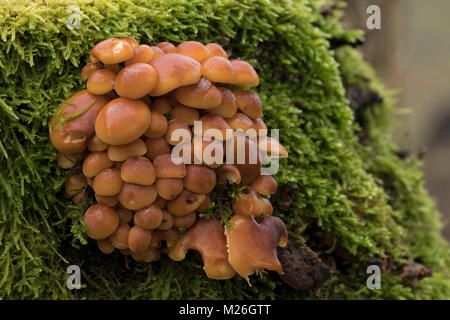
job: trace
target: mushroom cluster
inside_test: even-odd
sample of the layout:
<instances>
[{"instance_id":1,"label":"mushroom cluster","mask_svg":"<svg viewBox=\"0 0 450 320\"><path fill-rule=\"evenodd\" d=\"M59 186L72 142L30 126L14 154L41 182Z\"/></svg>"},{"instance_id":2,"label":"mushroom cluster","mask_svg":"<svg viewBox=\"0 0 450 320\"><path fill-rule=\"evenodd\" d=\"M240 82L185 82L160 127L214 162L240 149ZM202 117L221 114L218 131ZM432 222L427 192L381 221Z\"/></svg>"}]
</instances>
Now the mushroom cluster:
<instances>
[{"instance_id":1,"label":"mushroom cluster","mask_svg":"<svg viewBox=\"0 0 450 320\"><path fill-rule=\"evenodd\" d=\"M257 94L239 87L258 86L259 78L251 64L241 60L230 60L222 47L214 43L204 45L195 41L187 41L176 46L165 41L154 46L140 44L132 37L105 39L94 46L90 54L91 62L82 69L81 76L86 83L86 89L76 93L56 109L50 121L50 138L58 153L57 162L60 167L70 170L63 193L77 203L93 194L92 203L83 216L87 236L97 241L98 248L105 254L110 254L116 249L138 261L150 262L158 260L163 252L176 261L183 260L188 250L193 249L201 254L207 276L213 279L228 279L237 274L248 280L248 276L263 269L282 272L282 267L277 257L277 246L285 246L287 242L287 229L280 219L272 216L273 209L269 198L277 189L277 184L271 175L260 174L263 162L258 151L263 151L270 158L286 158L288 152L278 141L267 136L267 128L262 118L262 104ZM230 226L224 227L217 218L199 218L198 213L215 208L208 195L220 184L241 184L245 186L232 201L233 216L230 220ZM245 137L243 150L233 153L236 161L241 151L258 150L256 160L252 162L247 152L242 162L228 163L223 161L229 151L223 145L232 139L232 146L238 145L237 138L227 136L227 130L243 130L254 129L254 137ZM175 156L173 150L185 141L173 133L182 129L192 146L190 155ZM221 147L222 152L209 161L204 155L212 145ZM223 134L223 140L209 134L212 128ZM197 121L202 124L200 136L192 128ZM201 144L194 146L194 138L198 138Z\"/></svg>"}]
</instances>

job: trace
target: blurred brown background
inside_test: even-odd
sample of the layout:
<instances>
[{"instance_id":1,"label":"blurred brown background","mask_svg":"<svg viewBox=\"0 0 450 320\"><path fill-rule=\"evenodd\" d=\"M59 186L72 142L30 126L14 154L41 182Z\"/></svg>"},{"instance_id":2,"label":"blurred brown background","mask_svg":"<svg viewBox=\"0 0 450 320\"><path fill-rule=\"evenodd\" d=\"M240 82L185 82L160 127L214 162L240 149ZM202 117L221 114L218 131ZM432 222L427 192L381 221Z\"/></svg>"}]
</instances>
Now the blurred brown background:
<instances>
[{"instance_id":1,"label":"blurred brown background","mask_svg":"<svg viewBox=\"0 0 450 320\"><path fill-rule=\"evenodd\" d=\"M387 87L391 89L400 89L397 98L397 127L394 133L395 138L401 148L415 154L425 151L424 166L426 183L430 193L436 200L439 209L443 212L446 225L444 234L450 241L450 42L450 20L448 16L450 9L450 0L346 0L347 4L345 21L346 27L363 29L366 33L366 41L362 47L365 57L375 68ZM381 30L368 30L366 26L367 7L372 4L379 5L381 10ZM404 115L405 108L409 110L408 114Z\"/></svg>"}]
</instances>

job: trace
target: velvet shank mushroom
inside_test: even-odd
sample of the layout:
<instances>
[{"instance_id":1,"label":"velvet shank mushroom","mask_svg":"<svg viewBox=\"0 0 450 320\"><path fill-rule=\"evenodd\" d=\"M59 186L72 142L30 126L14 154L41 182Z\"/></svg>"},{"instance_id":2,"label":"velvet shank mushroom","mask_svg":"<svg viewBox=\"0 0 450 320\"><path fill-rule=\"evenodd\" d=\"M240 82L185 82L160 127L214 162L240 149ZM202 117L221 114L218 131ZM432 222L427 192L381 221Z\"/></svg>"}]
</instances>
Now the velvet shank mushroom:
<instances>
[{"instance_id":1,"label":"velvet shank mushroom","mask_svg":"<svg viewBox=\"0 0 450 320\"><path fill-rule=\"evenodd\" d=\"M114 233L117 228L119 224L119 216L116 211L109 207L101 204L95 204L88 209L84 215L83 219L88 229L87 229L86 233L90 238L98 240L104 239L110 236Z\"/></svg>"}]
</instances>

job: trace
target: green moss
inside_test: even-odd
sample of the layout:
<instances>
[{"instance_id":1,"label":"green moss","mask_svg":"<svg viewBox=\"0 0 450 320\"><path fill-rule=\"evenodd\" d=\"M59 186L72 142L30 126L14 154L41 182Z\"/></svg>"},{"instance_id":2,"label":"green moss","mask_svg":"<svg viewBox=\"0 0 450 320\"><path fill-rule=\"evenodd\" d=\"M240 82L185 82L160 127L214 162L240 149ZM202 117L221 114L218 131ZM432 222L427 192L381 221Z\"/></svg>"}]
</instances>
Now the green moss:
<instances>
[{"instance_id":1,"label":"green moss","mask_svg":"<svg viewBox=\"0 0 450 320\"><path fill-rule=\"evenodd\" d=\"M0 298L120 299L235 298L450 298L449 247L440 235L440 216L426 193L417 160L405 162L396 156L396 147L390 142L389 127L391 99L355 50L348 47L332 50L329 45L331 39L352 43L360 38L360 33L343 31L333 14L321 15L321 8L332 2L305 0L292 1L234 0L199 1L141 1L137 0L99 1L79 0L9 1L0 4L0 159ZM279 183L296 182L298 190L291 206L275 205L275 213L285 221L293 238L302 239L313 221L322 230L330 234L334 244L325 252L325 257L336 258L338 249L350 253L351 261L338 264L338 269L319 291L299 293L282 284L277 275L268 272L261 278L253 276L251 289L243 280L213 281L204 277L199 256L191 252L183 263L175 263L163 258L160 263L143 264L125 260L120 254L101 255L92 241L85 243L81 221L82 210L71 205L59 191L67 173L56 167L56 153L48 138L49 118L58 105L82 86L79 73L91 47L107 37L132 35L142 42L197 40L205 43L215 41L223 44L233 57L248 60L257 67L262 83L257 89L264 106L264 118L270 127L280 129L282 141L291 155L281 163L281 169L276 178ZM356 85L376 91L385 98L384 102L365 110L362 123L356 124L346 98L347 85ZM369 291L365 286L366 274L362 267L370 257L392 255L395 268L382 277L382 290ZM418 259L435 271L433 277L421 280L415 290L403 285L398 271L404 261ZM65 288L65 269L70 264L81 265L85 288L71 292ZM79 5L82 15L81 30L69 30L65 24L70 14L65 10L71 5ZM357 137L362 131L368 137L363 145Z\"/></svg>"}]
</instances>

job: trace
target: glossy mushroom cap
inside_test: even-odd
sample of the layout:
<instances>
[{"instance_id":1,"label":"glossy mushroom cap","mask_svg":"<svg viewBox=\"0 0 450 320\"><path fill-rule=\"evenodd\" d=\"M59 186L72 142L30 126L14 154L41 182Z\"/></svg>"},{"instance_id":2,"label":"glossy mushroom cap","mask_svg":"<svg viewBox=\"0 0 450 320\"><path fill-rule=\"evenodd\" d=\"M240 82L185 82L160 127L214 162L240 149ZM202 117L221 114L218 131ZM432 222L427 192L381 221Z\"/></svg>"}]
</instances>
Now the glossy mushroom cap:
<instances>
[{"instance_id":1,"label":"glossy mushroom cap","mask_svg":"<svg viewBox=\"0 0 450 320\"><path fill-rule=\"evenodd\" d=\"M74 167L78 162L78 161L82 159L82 154L66 154L59 152L58 153L57 158L57 162L58 166L64 169L69 169Z\"/></svg>"},{"instance_id":2,"label":"glossy mushroom cap","mask_svg":"<svg viewBox=\"0 0 450 320\"><path fill-rule=\"evenodd\" d=\"M132 99L137 99L142 98L151 92L155 87L158 81L158 74L152 66L146 63L134 63L123 68L119 73L116 78L114 82L114 89L119 96Z\"/></svg>"},{"instance_id":3,"label":"glossy mushroom cap","mask_svg":"<svg viewBox=\"0 0 450 320\"><path fill-rule=\"evenodd\" d=\"M125 183L124 184L118 196L120 204L125 208L131 210L139 210L152 204L156 198L156 189L154 185L150 185L148 186Z\"/></svg>"},{"instance_id":4,"label":"glossy mushroom cap","mask_svg":"<svg viewBox=\"0 0 450 320\"><path fill-rule=\"evenodd\" d=\"M104 151L107 149L108 145L102 141L95 135L94 135L88 140L87 145L87 149L91 152L99 152Z\"/></svg>"},{"instance_id":5,"label":"glossy mushroom cap","mask_svg":"<svg viewBox=\"0 0 450 320\"><path fill-rule=\"evenodd\" d=\"M204 46L208 49L210 56L210 57L215 56L220 56L224 58L228 58L228 55L223 48L219 44L215 43L209 43Z\"/></svg>"},{"instance_id":6,"label":"glossy mushroom cap","mask_svg":"<svg viewBox=\"0 0 450 320\"><path fill-rule=\"evenodd\" d=\"M177 119L173 119L168 122L167 132L166 130L165 137L168 143L172 145L176 145L184 141L188 141L191 139L192 135L191 131L188 125L184 120Z\"/></svg>"},{"instance_id":7,"label":"glossy mushroom cap","mask_svg":"<svg viewBox=\"0 0 450 320\"><path fill-rule=\"evenodd\" d=\"M139 45L139 44L135 38L131 36L128 36L124 37L120 38L120 39L125 41L128 42L129 45L134 49L136 49Z\"/></svg>"},{"instance_id":8,"label":"glossy mushroom cap","mask_svg":"<svg viewBox=\"0 0 450 320\"><path fill-rule=\"evenodd\" d=\"M159 80L156 86L149 95L153 96L160 96L180 87L197 83L200 79L201 76L200 71L200 64L195 60L187 56L175 53L166 53L168 54L161 55L153 59L150 64L157 72L159 75Z\"/></svg>"},{"instance_id":9,"label":"glossy mushroom cap","mask_svg":"<svg viewBox=\"0 0 450 320\"><path fill-rule=\"evenodd\" d=\"M191 227L195 224L197 218L197 214L194 212L193 212L189 214L181 217L174 217L174 226L179 229L182 228L187 229Z\"/></svg>"},{"instance_id":10,"label":"glossy mushroom cap","mask_svg":"<svg viewBox=\"0 0 450 320\"><path fill-rule=\"evenodd\" d=\"M75 195L83 191L83 189L87 187L88 185L86 180L84 176L79 173L75 172L68 176L65 182L65 194L70 197Z\"/></svg>"},{"instance_id":11,"label":"glossy mushroom cap","mask_svg":"<svg viewBox=\"0 0 450 320\"><path fill-rule=\"evenodd\" d=\"M165 230L163 231L169 230L173 227L174 223L174 217L170 212L166 210L162 210L163 214L163 218L161 223L158 227L158 230Z\"/></svg>"},{"instance_id":12,"label":"glossy mushroom cap","mask_svg":"<svg viewBox=\"0 0 450 320\"><path fill-rule=\"evenodd\" d=\"M205 212L209 207L211 203L211 201L208 195L205 195L205 197L201 204L197 207L196 211L201 212Z\"/></svg>"},{"instance_id":13,"label":"glossy mushroom cap","mask_svg":"<svg viewBox=\"0 0 450 320\"><path fill-rule=\"evenodd\" d=\"M134 217L134 221L135 225L143 228L147 230L151 230L155 229L159 227L163 220L163 214L162 209L153 204L149 206L139 210L135 213Z\"/></svg>"},{"instance_id":14,"label":"glossy mushroom cap","mask_svg":"<svg viewBox=\"0 0 450 320\"><path fill-rule=\"evenodd\" d=\"M154 53L153 59L161 55L165 54L165 53L160 47L156 46L151 46L152 51L153 49L153 55Z\"/></svg>"},{"instance_id":15,"label":"glossy mushroom cap","mask_svg":"<svg viewBox=\"0 0 450 320\"><path fill-rule=\"evenodd\" d=\"M98 203L103 204L109 207L115 207L118 203L118 197L116 196L104 196L97 194L95 194L95 198L97 202Z\"/></svg>"},{"instance_id":16,"label":"glossy mushroom cap","mask_svg":"<svg viewBox=\"0 0 450 320\"><path fill-rule=\"evenodd\" d=\"M121 224L117 229L109 238L111 242L112 245L116 248L120 250L128 249L128 239L131 228L128 224Z\"/></svg>"},{"instance_id":17,"label":"glossy mushroom cap","mask_svg":"<svg viewBox=\"0 0 450 320\"><path fill-rule=\"evenodd\" d=\"M138 139L134 141L127 144L121 145L112 145L108 147L108 151L107 153L109 158L113 161L119 162L124 161L132 157L142 156L147 153L147 145L142 139Z\"/></svg>"},{"instance_id":18,"label":"glossy mushroom cap","mask_svg":"<svg viewBox=\"0 0 450 320\"><path fill-rule=\"evenodd\" d=\"M159 196L166 200L171 200L173 199L181 193L183 189L183 179L164 178L161 178L157 179L156 184L155 184L157 192Z\"/></svg>"},{"instance_id":19,"label":"glossy mushroom cap","mask_svg":"<svg viewBox=\"0 0 450 320\"><path fill-rule=\"evenodd\" d=\"M117 212L119 216L119 220L120 224L127 224L131 222L133 218L133 213L129 210L121 208L119 208L118 207Z\"/></svg>"},{"instance_id":20,"label":"glossy mushroom cap","mask_svg":"<svg viewBox=\"0 0 450 320\"><path fill-rule=\"evenodd\" d=\"M147 150L147 154L146 154L149 159L153 160L160 155L169 154L170 154L171 149L169 144L165 138L161 137L162 138L150 139L150 138L146 140Z\"/></svg>"},{"instance_id":21,"label":"glossy mushroom cap","mask_svg":"<svg viewBox=\"0 0 450 320\"><path fill-rule=\"evenodd\" d=\"M227 119L227 123L232 129L237 130L241 129L241 130L245 131L253 127L253 122L251 118L244 114L239 112L238 112L231 118Z\"/></svg>"},{"instance_id":22,"label":"glossy mushroom cap","mask_svg":"<svg viewBox=\"0 0 450 320\"><path fill-rule=\"evenodd\" d=\"M241 111L245 114L252 119L260 118L262 115L262 103L258 95L252 91L244 90L235 90L234 93L236 97L236 102L239 109Z\"/></svg>"},{"instance_id":23,"label":"glossy mushroom cap","mask_svg":"<svg viewBox=\"0 0 450 320\"><path fill-rule=\"evenodd\" d=\"M143 134L147 137L153 139L159 138L164 136L167 131L168 127L168 123L166 117L164 116L160 113L155 111L151 111L151 117L152 119L149 127L145 133Z\"/></svg>"},{"instance_id":24,"label":"glossy mushroom cap","mask_svg":"<svg viewBox=\"0 0 450 320\"><path fill-rule=\"evenodd\" d=\"M202 203L205 198L205 194L194 193L188 190L183 190L175 199L168 201L167 206L168 211L175 216L184 216L192 212L198 208Z\"/></svg>"},{"instance_id":25,"label":"glossy mushroom cap","mask_svg":"<svg viewBox=\"0 0 450 320\"><path fill-rule=\"evenodd\" d=\"M218 90L221 92L222 96L222 101L220 105L218 107L205 110L209 113L215 114L220 116L224 118L232 118L236 113L238 109L236 102L236 98L233 92L230 90L226 88L222 87L218 87Z\"/></svg>"},{"instance_id":26,"label":"glossy mushroom cap","mask_svg":"<svg viewBox=\"0 0 450 320\"><path fill-rule=\"evenodd\" d=\"M235 275L235 271L228 261L228 256L226 244L226 240L224 234L224 229L216 219L208 219L210 220L199 219L194 226L179 240L177 242L170 252L169 257L175 261L180 261L184 259L187 251L190 249L200 252L204 265L204 270L208 278L221 280L222 279L230 279Z\"/></svg>"},{"instance_id":27,"label":"glossy mushroom cap","mask_svg":"<svg viewBox=\"0 0 450 320\"><path fill-rule=\"evenodd\" d=\"M115 249L113 245L111 243L108 237L107 239L96 240L97 244L98 248L105 254L111 254L114 250Z\"/></svg>"},{"instance_id":28,"label":"glossy mushroom cap","mask_svg":"<svg viewBox=\"0 0 450 320\"><path fill-rule=\"evenodd\" d=\"M108 237L113 234L119 225L119 216L116 211L109 207L101 204L95 204L88 209L84 215L83 219L88 229L87 229L86 233L90 238L98 240L104 239Z\"/></svg>"},{"instance_id":29,"label":"glossy mushroom cap","mask_svg":"<svg viewBox=\"0 0 450 320\"><path fill-rule=\"evenodd\" d=\"M104 64L115 64L123 62L130 59L134 55L134 50L130 43L125 40L115 38L112 38L102 41L95 45L91 52L91 56L94 63L100 61Z\"/></svg>"},{"instance_id":30,"label":"glossy mushroom cap","mask_svg":"<svg viewBox=\"0 0 450 320\"><path fill-rule=\"evenodd\" d=\"M195 41L187 41L180 43L176 48L176 52L190 57L195 60L201 63L202 62L207 59L210 55L209 51L204 45L199 42Z\"/></svg>"},{"instance_id":31,"label":"glossy mushroom cap","mask_svg":"<svg viewBox=\"0 0 450 320\"><path fill-rule=\"evenodd\" d=\"M144 185L150 185L154 183L156 178L156 174L153 166L149 159L145 157L132 157L127 160L122 164L121 169L121 177L124 182L135 184Z\"/></svg>"},{"instance_id":32,"label":"glossy mushroom cap","mask_svg":"<svg viewBox=\"0 0 450 320\"><path fill-rule=\"evenodd\" d=\"M103 170L109 168L113 167L113 162L108 158L108 154L105 152L91 152L84 160L82 169L84 177L90 178L94 177Z\"/></svg>"},{"instance_id":33,"label":"glossy mushroom cap","mask_svg":"<svg viewBox=\"0 0 450 320\"><path fill-rule=\"evenodd\" d=\"M155 111L160 113L161 114L167 114L171 112L172 106L168 99L163 97L159 97L155 99L152 104L152 111Z\"/></svg>"},{"instance_id":34,"label":"glossy mushroom cap","mask_svg":"<svg viewBox=\"0 0 450 320\"><path fill-rule=\"evenodd\" d=\"M258 136L266 136L268 131L268 129L264 121L260 118L255 118L257 119L253 119L253 124L252 128L255 129Z\"/></svg>"},{"instance_id":35,"label":"glossy mushroom cap","mask_svg":"<svg viewBox=\"0 0 450 320\"><path fill-rule=\"evenodd\" d=\"M237 197L233 203L232 208L234 213L240 215L260 215L263 210L262 204L259 199L256 193L253 189L249 188L248 189L238 192Z\"/></svg>"},{"instance_id":36,"label":"glossy mushroom cap","mask_svg":"<svg viewBox=\"0 0 450 320\"><path fill-rule=\"evenodd\" d=\"M268 175L260 175L258 178L251 183L251 187L258 193L266 196L272 194L276 192L278 187L277 183L272 176Z\"/></svg>"},{"instance_id":37,"label":"glossy mushroom cap","mask_svg":"<svg viewBox=\"0 0 450 320\"><path fill-rule=\"evenodd\" d=\"M89 77L94 71L102 69L102 66L98 63L90 63L83 67L82 71L81 72L81 77L82 81L87 81Z\"/></svg>"},{"instance_id":38,"label":"glossy mushroom cap","mask_svg":"<svg viewBox=\"0 0 450 320\"><path fill-rule=\"evenodd\" d=\"M52 143L58 151L66 154L81 153L86 149L88 139L92 137L94 133L94 127L97 116L105 105L110 101L108 97L104 95L94 95L85 90L75 94L68 99L66 103L60 106L53 115L50 122L50 137Z\"/></svg>"},{"instance_id":39,"label":"glossy mushroom cap","mask_svg":"<svg viewBox=\"0 0 450 320\"><path fill-rule=\"evenodd\" d=\"M109 92L113 89L116 76L115 73L107 69L100 69L92 72L89 77L87 81L86 87L89 92L96 95L100 95L105 94Z\"/></svg>"},{"instance_id":40,"label":"glossy mushroom cap","mask_svg":"<svg viewBox=\"0 0 450 320\"><path fill-rule=\"evenodd\" d=\"M254 216L246 216L236 215L229 221L234 225L224 231L227 239L228 255L228 261L236 272L248 281L248 276L263 269L275 271L282 275L282 266L277 256L277 246L284 247L287 245L287 232L286 227L280 218L269 216L263 217L260 223L256 221Z\"/></svg>"},{"instance_id":41,"label":"glossy mushroom cap","mask_svg":"<svg viewBox=\"0 0 450 320\"><path fill-rule=\"evenodd\" d=\"M121 191L123 184L120 173L120 170L116 168L110 168L102 170L100 173L99 172L96 176L93 183L93 187L94 191L100 195L105 196L115 196Z\"/></svg>"},{"instance_id":42,"label":"glossy mushroom cap","mask_svg":"<svg viewBox=\"0 0 450 320\"><path fill-rule=\"evenodd\" d=\"M171 119L177 119L185 121L189 126L190 126L194 125L194 121L198 121L200 117L199 112L194 108L184 106L180 104L176 104L172 109L170 113Z\"/></svg>"},{"instance_id":43,"label":"glossy mushroom cap","mask_svg":"<svg viewBox=\"0 0 450 320\"><path fill-rule=\"evenodd\" d=\"M142 252L149 248L152 236L151 232L145 229L138 226L135 226L130 229L128 236L128 246L132 253L141 252Z\"/></svg>"},{"instance_id":44,"label":"glossy mushroom cap","mask_svg":"<svg viewBox=\"0 0 450 320\"><path fill-rule=\"evenodd\" d=\"M234 184L239 184L241 181L241 177L240 173L238 169L235 165L229 164L223 164L217 169L216 170L217 178L218 182L223 184L227 183Z\"/></svg>"},{"instance_id":45,"label":"glossy mushroom cap","mask_svg":"<svg viewBox=\"0 0 450 320\"><path fill-rule=\"evenodd\" d=\"M155 169L157 178L184 178L186 174L186 167L184 163L178 158L173 157L171 154L166 154L156 157L153 161L153 165ZM174 161L180 160L180 162L175 163Z\"/></svg>"},{"instance_id":46,"label":"glossy mushroom cap","mask_svg":"<svg viewBox=\"0 0 450 320\"><path fill-rule=\"evenodd\" d=\"M124 62L126 66L137 63L146 63L148 64L153 59L154 55L153 49L150 46L143 44L134 49L134 54L132 58Z\"/></svg>"},{"instance_id":47,"label":"glossy mushroom cap","mask_svg":"<svg viewBox=\"0 0 450 320\"><path fill-rule=\"evenodd\" d=\"M214 170L202 165L195 164L191 164L186 166L186 174L184 178L184 188L195 193L204 193L202 194L210 193L214 188L216 184L216 174Z\"/></svg>"},{"instance_id":48,"label":"glossy mushroom cap","mask_svg":"<svg viewBox=\"0 0 450 320\"><path fill-rule=\"evenodd\" d=\"M151 121L151 115L150 110L146 104L139 100L133 100L126 98L117 98L106 104L99 114L95 122L95 131L98 137L103 141L111 145L121 145L129 143L137 139L145 133L149 126Z\"/></svg>"},{"instance_id":49,"label":"glossy mushroom cap","mask_svg":"<svg viewBox=\"0 0 450 320\"><path fill-rule=\"evenodd\" d=\"M221 83L234 84L236 77L236 72L233 66L229 60L225 58L218 56L214 56L209 58L202 64L201 69L201 75L205 78L212 82Z\"/></svg>"},{"instance_id":50,"label":"glossy mushroom cap","mask_svg":"<svg viewBox=\"0 0 450 320\"><path fill-rule=\"evenodd\" d=\"M254 69L248 62L240 60L230 60L230 61L236 72L235 83L233 84L240 86L258 86L259 84L259 78L255 70Z\"/></svg>"},{"instance_id":51,"label":"glossy mushroom cap","mask_svg":"<svg viewBox=\"0 0 450 320\"><path fill-rule=\"evenodd\" d=\"M181 103L187 106L192 107L199 109L209 109L218 107L222 101L222 95L220 91L210 81L205 78L201 78L199 81L194 84L183 86L175 90L175 95L176 99Z\"/></svg>"},{"instance_id":52,"label":"glossy mushroom cap","mask_svg":"<svg viewBox=\"0 0 450 320\"><path fill-rule=\"evenodd\" d=\"M208 114L200 118L202 131L202 137L214 138L217 140L227 140L228 136L227 135L227 130L231 129L226 120L220 116L213 114ZM216 136L216 132L220 132L221 136Z\"/></svg>"},{"instance_id":53,"label":"glossy mushroom cap","mask_svg":"<svg viewBox=\"0 0 450 320\"><path fill-rule=\"evenodd\" d=\"M261 197L259 198L262 208L262 215L265 216L272 216L273 211L273 207L272 204L269 199Z\"/></svg>"},{"instance_id":54,"label":"glossy mushroom cap","mask_svg":"<svg viewBox=\"0 0 450 320\"><path fill-rule=\"evenodd\" d=\"M175 53L177 51L175 46L172 43L168 42L160 42L162 43L158 43L157 46L159 48L165 53Z\"/></svg>"},{"instance_id":55,"label":"glossy mushroom cap","mask_svg":"<svg viewBox=\"0 0 450 320\"><path fill-rule=\"evenodd\" d=\"M267 154L267 156L274 158L286 158L288 157L288 153L285 147L277 140L267 136L263 136L258 138L258 146L259 150Z\"/></svg>"}]
</instances>

